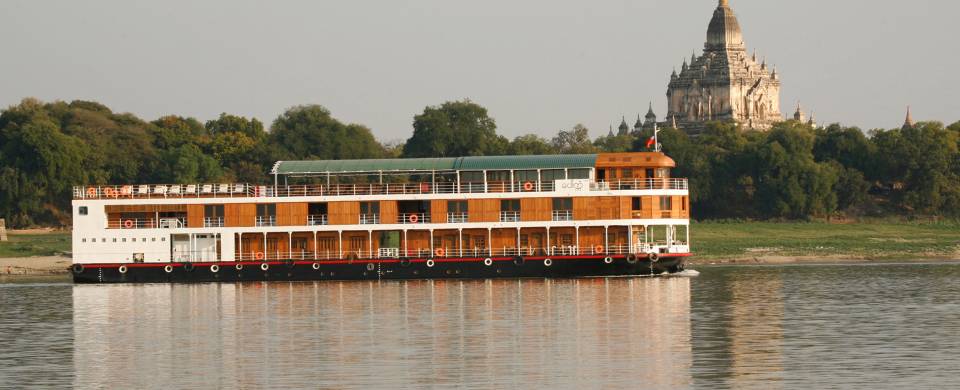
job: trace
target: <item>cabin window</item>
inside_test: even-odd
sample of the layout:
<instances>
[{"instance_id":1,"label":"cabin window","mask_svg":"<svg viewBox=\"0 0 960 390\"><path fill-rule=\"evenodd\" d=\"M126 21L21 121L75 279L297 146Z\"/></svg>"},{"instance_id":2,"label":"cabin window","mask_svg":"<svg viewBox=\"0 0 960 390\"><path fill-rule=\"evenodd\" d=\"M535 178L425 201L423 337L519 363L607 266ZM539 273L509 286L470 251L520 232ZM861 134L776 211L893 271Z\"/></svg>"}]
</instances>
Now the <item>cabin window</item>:
<instances>
[{"instance_id":1,"label":"cabin window","mask_svg":"<svg viewBox=\"0 0 960 390\"><path fill-rule=\"evenodd\" d=\"M681 203L681 209L682 211L686 211L687 210L687 206L688 198L684 197Z\"/></svg>"},{"instance_id":2,"label":"cabin window","mask_svg":"<svg viewBox=\"0 0 960 390\"><path fill-rule=\"evenodd\" d=\"M257 209L256 226L275 226L276 222L276 204L257 204L256 209Z\"/></svg>"},{"instance_id":3,"label":"cabin window","mask_svg":"<svg viewBox=\"0 0 960 390\"><path fill-rule=\"evenodd\" d=\"M590 169L569 169L567 174L569 179L590 179Z\"/></svg>"},{"instance_id":4,"label":"cabin window","mask_svg":"<svg viewBox=\"0 0 960 390\"><path fill-rule=\"evenodd\" d=\"M447 205L448 213L468 213L468 201L448 201Z\"/></svg>"},{"instance_id":5,"label":"cabin window","mask_svg":"<svg viewBox=\"0 0 960 390\"><path fill-rule=\"evenodd\" d=\"M622 173L621 177L627 179L632 179L633 177L633 169L629 168L626 168L622 170Z\"/></svg>"},{"instance_id":6,"label":"cabin window","mask_svg":"<svg viewBox=\"0 0 960 390\"><path fill-rule=\"evenodd\" d=\"M552 200L553 204L553 211L571 211L573 208L572 198L555 198Z\"/></svg>"},{"instance_id":7,"label":"cabin window","mask_svg":"<svg viewBox=\"0 0 960 390\"><path fill-rule=\"evenodd\" d=\"M672 197L666 196L668 197L660 197L660 210L671 210L672 208Z\"/></svg>"},{"instance_id":8,"label":"cabin window","mask_svg":"<svg viewBox=\"0 0 960 390\"><path fill-rule=\"evenodd\" d=\"M537 171L533 170L522 170L514 172L514 178L516 182L520 183L531 182L535 182L538 180L538 176Z\"/></svg>"},{"instance_id":9,"label":"cabin window","mask_svg":"<svg viewBox=\"0 0 960 390\"><path fill-rule=\"evenodd\" d=\"M510 171L487 171L487 182L510 182Z\"/></svg>"},{"instance_id":10,"label":"cabin window","mask_svg":"<svg viewBox=\"0 0 960 390\"><path fill-rule=\"evenodd\" d=\"M204 216L210 218L214 217L218 217L222 218L224 215L224 205L205 205L204 208Z\"/></svg>"},{"instance_id":11,"label":"cabin window","mask_svg":"<svg viewBox=\"0 0 960 390\"><path fill-rule=\"evenodd\" d=\"M556 180L561 180L566 179L566 172L562 169L550 169L546 170L541 170L541 181L546 182L552 182Z\"/></svg>"},{"instance_id":12,"label":"cabin window","mask_svg":"<svg viewBox=\"0 0 960 390\"><path fill-rule=\"evenodd\" d=\"M380 211L380 205L379 201L374 201L370 202L360 202L360 213L364 215L379 215Z\"/></svg>"},{"instance_id":13,"label":"cabin window","mask_svg":"<svg viewBox=\"0 0 960 390\"><path fill-rule=\"evenodd\" d=\"M658 168L657 171L657 177L660 178L667 178L670 176L669 172L670 172L669 168Z\"/></svg>"},{"instance_id":14,"label":"cabin window","mask_svg":"<svg viewBox=\"0 0 960 390\"><path fill-rule=\"evenodd\" d=\"M654 169L646 169L645 172L645 177L648 178L654 178Z\"/></svg>"},{"instance_id":15,"label":"cabin window","mask_svg":"<svg viewBox=\"0 0 960 390\"><path fill-rule=\"evenodd\" d=\"M520 212L520 200L515 199L511 200L501 200L501 211L506 212Z\"/></svg>"},{"instance_id":16,"label":"cabin window","mask_svg":"<svg viewBox=\"0 0 960 390\"><path fill-rule=\"evenodd\" d=\"M85 239L84 237L82 240L83 243L86 243L87 241L86 237Z\"/></svg>"},{"instance_id":17,"label":"cabin window","mask_svg":"<svg viewBox=\"0 0 960 390\"><path fill-rule=\"evenodd\" d=\"M460 172L460 181L464 183L482 183L484 180L483 171L469 171L467 172Z\"/></svg>"},{"instance_id":18,"label":"cabin window","mask_svg":"<svg viewBox=\"0 0 960 390\"><path fill-rule=\"evenodd\" d=\"M86 206L80 206L78 210L79 215L88 215L88 207Z\"/></svg>"},{"instance_id":19,"label":"cabin window","mask_svg":"<svg viewBox=\"0 0 960 390\"><path fill-rule=\"evenodd\" d=\"M635 211L641 211L642 209L642 202L641 197L633 197L632 200L632 210Z\"/></svg>"}]
</instances>

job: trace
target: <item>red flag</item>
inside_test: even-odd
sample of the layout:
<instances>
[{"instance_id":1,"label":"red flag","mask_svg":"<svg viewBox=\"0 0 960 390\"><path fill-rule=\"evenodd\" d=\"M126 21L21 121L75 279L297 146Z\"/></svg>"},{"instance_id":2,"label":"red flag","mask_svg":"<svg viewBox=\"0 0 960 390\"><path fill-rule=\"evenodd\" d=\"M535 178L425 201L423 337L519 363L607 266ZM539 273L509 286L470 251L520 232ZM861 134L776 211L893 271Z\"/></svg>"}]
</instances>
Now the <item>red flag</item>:
<instances>
[{"instance_id":1,"label":"red flag","mask_svg":"<svg viewBox=\"0 0 960 390\"><path fill-rule=\"evenodd\" d=\"M646 144L646 148L650 149L655 143L655 137L650 137L647 142Z\"/></svg>"}]
</instances>

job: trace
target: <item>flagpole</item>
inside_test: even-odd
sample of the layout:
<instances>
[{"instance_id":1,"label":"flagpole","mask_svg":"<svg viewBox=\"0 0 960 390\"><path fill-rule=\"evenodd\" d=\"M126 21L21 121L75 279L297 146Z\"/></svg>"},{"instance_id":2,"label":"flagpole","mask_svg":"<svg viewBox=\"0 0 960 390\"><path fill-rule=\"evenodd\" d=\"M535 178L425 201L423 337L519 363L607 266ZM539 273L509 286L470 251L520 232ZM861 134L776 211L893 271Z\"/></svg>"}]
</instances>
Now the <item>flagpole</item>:
<instances>
[{"instance_id":1,"label":"flagpole","mask_svg":"<svg viewBox=\"0 0 960 390\"><path fill-rule=\"evenodd\" d=\"M658 140L658 134L659 132L658 125L655 121L654 126L654 145L656 153L661 151L661 145Z\"/></svg>"}]
</instances>

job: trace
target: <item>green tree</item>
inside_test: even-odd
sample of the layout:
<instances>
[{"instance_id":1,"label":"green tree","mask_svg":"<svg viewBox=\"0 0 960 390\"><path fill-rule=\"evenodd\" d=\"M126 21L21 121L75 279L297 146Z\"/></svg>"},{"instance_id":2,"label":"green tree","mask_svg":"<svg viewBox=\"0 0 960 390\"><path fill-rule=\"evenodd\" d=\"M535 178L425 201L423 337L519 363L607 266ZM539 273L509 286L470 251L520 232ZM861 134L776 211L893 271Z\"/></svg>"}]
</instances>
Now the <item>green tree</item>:
<instances>
[{"instance_id":1,"label":"green tree","mask_svg":"<svg viewBox=\"0 0 960 390\"><path fill-rule=\"evenodd\" d=\"M303 159L349 159L378 158L384 155L383 147L376 141L369 129L360 125L346 125L333 118L327 109L318 105L305 105L291 108L279 116L272 124L268 142L276 147L274 150L278 159L296 160Z\"/></svg>"},{"instance_id":2,"label":"green tree","mask_svg":"<svg viewBox=\"0 0 960 390\"><path fill-rule=\"evenodd\" d=\"M450 157L496 155L506 154L508 142L505 138L496 134L495 120L489 116L486 108L468 100L447 102L439 106L426 107L422 113L414 117L413 134L406 142L403 151L404 157Z\"/></svg>"},{"instance_id":3,"label":"green tree","mask_svg":"<svg viewBox=\"0 0 960 390\"><path fill-rule=\"evenodd\" d=\"M508 146L506 155L546 155L555 153L553 149L546 139L534 134L529 134L527 135L519 136L512 140Z\"/></svg>"},{"instance_id":4,"label":"green tree","mask_svg":"<svg viewBox=\"0 0 960 390\"><path fill-rule=\"evenodd\" d=\"M568 131L560 131L557 136L552 139L551 144L553 148L557 153L566 154L587 154L597 152L597 148L592 144L589 134L589 130L583 124L578 124Z\"/></svg>"}]
</instances>

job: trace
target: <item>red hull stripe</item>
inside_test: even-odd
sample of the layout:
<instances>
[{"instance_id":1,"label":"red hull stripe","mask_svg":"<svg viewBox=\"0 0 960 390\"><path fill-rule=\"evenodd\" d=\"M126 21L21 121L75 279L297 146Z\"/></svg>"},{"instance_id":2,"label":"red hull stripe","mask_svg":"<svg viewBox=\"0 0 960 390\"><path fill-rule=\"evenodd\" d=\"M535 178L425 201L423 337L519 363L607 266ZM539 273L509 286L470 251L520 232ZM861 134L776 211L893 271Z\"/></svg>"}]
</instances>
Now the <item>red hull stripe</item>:
<instances>
[{"instance_id":1,"label":"red hull stripe","mask_svg":"<svg viewBox=\"0 0 960 390\"><path fill-rule=\"evenodd\" d=\"M362 264L371 263L380 263L387 264L400 263L400 259L359 259L357 260L339 260L293 261L297 265L311 265L315 263L322 265ZM90 264L81 264L85 267L94 268L118 268L123 265L129 268L155 268L170 265L177 267L182 266L188 263L94 263ZM265 263L269 265L287 265L287 261L242 261L240 262L193 262L194 267L208 267L212 265L227 266L241 265L246 266L258 266ZM606 255L586 255L582 256L538 256L524 257L524 261L541 261L546 259L559 260L574 260L605 259ZM478 258L452 258L432 259L436 263L454 263L483 262L486 258L480 257ZM679 254L662 254L661 259L688 257L692 256L691 252ZM490 257L494 262L512 262L515 257ZM410 263L425 263L430 259L422 258L420 259L410 259ZM625 255L612 255L616 259L624 259ZM645 257L638 255L641 260Z\"/></svg>"}]
</instances>

